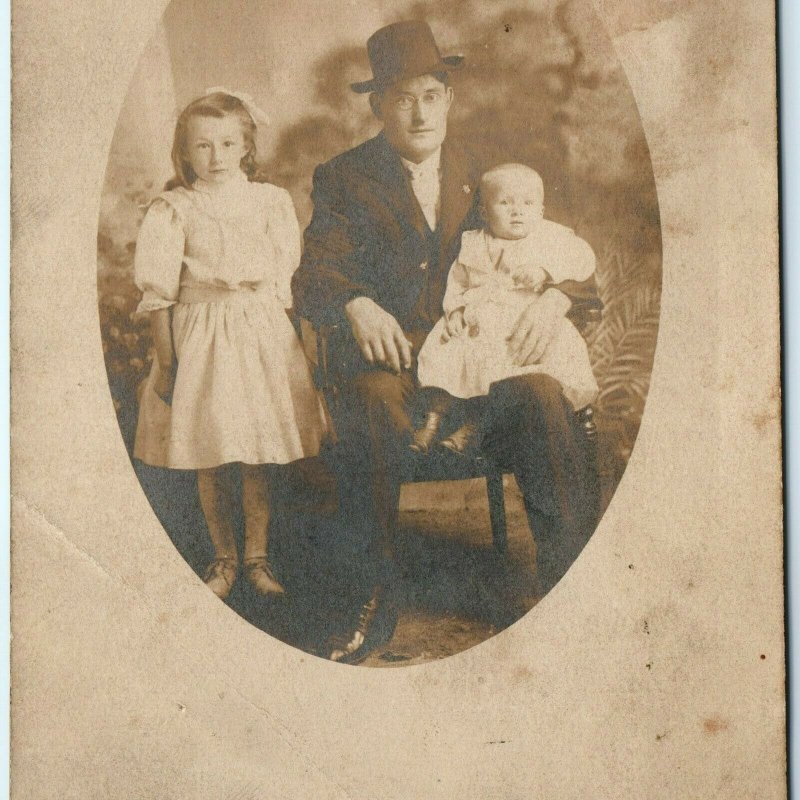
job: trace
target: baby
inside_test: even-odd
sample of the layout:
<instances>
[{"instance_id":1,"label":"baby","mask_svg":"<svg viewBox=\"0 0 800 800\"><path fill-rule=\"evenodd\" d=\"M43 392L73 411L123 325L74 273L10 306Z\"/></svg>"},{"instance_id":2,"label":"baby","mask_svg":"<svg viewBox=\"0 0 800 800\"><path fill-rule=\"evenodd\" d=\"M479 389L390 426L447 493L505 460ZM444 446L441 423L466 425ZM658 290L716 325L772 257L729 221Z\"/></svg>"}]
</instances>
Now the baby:
<instances>
[{"instance_id":1,"label":"baby","mask_svg":"<svg viewBox=\"0 0 800 800\"><path fill-rule=\"evenodd\" d=\"M420 386L428 390L428 411L423 427L416 431L410 448L426 453L436 437L443 416L455 398L469 399L486 396L492 383L518 375L543 372L560 382L565 397L577 411L594 401L598 390L583 338L569 320L562 318L548 347L536 364L518 365L509 351L509 340L521 316L549 286L568 280L582 281L593 275L596 257L588 244L566 227L543 219L543 183L537 172L523 164L503 164L484 173L480 184L481 212L486 227L463 233L459 256L450 271L443 305L444 315L429 334L418 356L418 377ZM462 454L478 429L475 404L467 404L466 423L439 444Z\"/></svg>"}]
</instances>

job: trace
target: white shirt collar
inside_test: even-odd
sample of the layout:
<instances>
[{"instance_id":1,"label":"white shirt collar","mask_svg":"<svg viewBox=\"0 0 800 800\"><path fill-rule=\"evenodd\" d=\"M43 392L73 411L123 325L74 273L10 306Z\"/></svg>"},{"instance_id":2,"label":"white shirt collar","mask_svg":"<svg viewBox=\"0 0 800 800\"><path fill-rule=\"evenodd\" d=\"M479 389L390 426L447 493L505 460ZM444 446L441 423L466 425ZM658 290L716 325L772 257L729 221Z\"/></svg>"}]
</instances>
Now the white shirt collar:
<instances>
[{"instance_id":1,"label":"white shirt collar","mask_svg":"<svg viewBox=\"0 0 800 800\"><path fill-rule=\"evenodd\" d=\"M441 147L423 161L417 164L407 160L401 156L401 160L405 168L411 173L418 175L438 175L441 158Z\"/></svg>"}]
</instances>

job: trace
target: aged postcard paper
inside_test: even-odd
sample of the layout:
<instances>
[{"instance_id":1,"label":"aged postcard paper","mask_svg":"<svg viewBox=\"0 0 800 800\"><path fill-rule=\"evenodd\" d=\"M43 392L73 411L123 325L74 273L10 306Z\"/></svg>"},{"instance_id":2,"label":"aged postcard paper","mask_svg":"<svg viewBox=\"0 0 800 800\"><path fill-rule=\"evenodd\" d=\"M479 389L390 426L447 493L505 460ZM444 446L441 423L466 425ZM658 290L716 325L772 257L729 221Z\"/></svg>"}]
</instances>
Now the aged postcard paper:
<instances>
[{"instance_id":1,"label":"aged postcard paper","mask_svg":"<svg viewBox=\"0 0 800 800\"><path fill-rule=\"evenodd\" d=\"M12 447L12 787L19 798L504 798L780 798L786 796L775 24L773 4L758 0L729 6L717 0L374 0L171 0L108 3L19 0L13 8Z\"/></svg>"}]
</instances>

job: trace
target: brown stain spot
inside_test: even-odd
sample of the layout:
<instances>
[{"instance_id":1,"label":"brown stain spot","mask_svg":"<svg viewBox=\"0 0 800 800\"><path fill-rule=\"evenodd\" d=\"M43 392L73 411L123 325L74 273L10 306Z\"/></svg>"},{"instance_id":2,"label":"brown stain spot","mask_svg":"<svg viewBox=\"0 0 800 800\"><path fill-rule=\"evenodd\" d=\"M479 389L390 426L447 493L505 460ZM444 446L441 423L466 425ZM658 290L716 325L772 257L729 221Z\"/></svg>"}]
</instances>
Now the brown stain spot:
<instances>
[{"instance_id":1,"label":"brown stain spot","mask_svg":"<svg viewBox=\"0 0 800 800\"><path fill-rule=\"evenodd\" d=\"M529 667L525 666L520 666L515 668L513 674L513 680L516 682L522 682L531 679L534 673Z\"/></svg>"},{"instance_id":2,"label":"brown stain spot","mask_svg":"<svg viewBox=\"0 0 800 800\"><path fill-rule=\"evenodd\" d=\"M781 391L779 383L772 387L766 407L766 409L752 415L751 422L756 431L760 433L764 431L770 423L779 421L781 410Z\"/></svg>"},{"instance_id":3,"label":"brown stain spot","mask_svg":"<svg viewBox=\"0 0 800 800\"><path fill-rule=\"evenodd\" d=\"M720 77L728 73L733 63L733 59L729 57L724 57L720 55L708 58L707 63L710 68L711 73L716 77Z\"/></svg>"},{"instance_id":4,"label":"brown stain spot","mask_svg":"<svg viewBox=\"0 0 800 800\"><path fill-rule=\"evenodd\" d=\"M761 654L760 657L761 660L765 660L766 659L766 655L765 654Z\"/></svg>"},{"instance_id":5,"label":"brown stain spot","mask_svg":"<svg viewBox=\"0 0 800 800\"><path fill-rule=\"evenodd\" d=\"M703 722L703 726L704 732L708 735L715 735L729 728L729 721L719 716L706 718Z\"/></svg>"},{"instance_id":6,"label":"brown stain spot","mask_svg":"<svg viewBox=\"0 0 800 800\"><path fill-rule=\"evenodd\" d=\"M769 412L763 412L753 415L751 419L751 422L756 431L760 433L764 431L770 423L777 420L778 416L778 411L771 411Z\"/></svg>"}]
</instances>

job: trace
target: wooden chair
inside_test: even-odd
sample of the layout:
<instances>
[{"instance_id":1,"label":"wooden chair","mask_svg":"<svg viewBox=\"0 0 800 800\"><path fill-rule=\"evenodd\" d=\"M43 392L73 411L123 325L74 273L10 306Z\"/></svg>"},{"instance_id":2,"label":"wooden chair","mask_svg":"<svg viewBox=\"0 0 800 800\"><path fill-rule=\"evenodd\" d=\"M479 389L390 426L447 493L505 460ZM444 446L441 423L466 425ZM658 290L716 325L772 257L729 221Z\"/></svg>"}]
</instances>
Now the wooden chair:
<instances>
[{"instance_id":1,"label":"wooden chair","mask_svg":"<svg viewBox=\"0 0 800 800\"><path fill-rule=\"evenodd\" d=\"M472 457L453 454L443 448L436 448L435 452L426 455L410 456L413 463L412 475L405 482L455 481L482 478L486 480L490 520L493 543L498 552L503 553L507 547L507 533L503 479L504 471L481 454ZM315 366L315 381L325 398L335 427L338 413L338 387L332 367L331 346L339 331L338 326L324 326L314 330L304 319L301 326L306 350ZM597 434L593 408L589 406L577 412L580 426L585 436L587 457L594 473L597 474ZM596 324L601 318L600 308L592 307L577 312L570 317L581 333L585 335L590 325Z\"/></svg>"}]
</instances>

